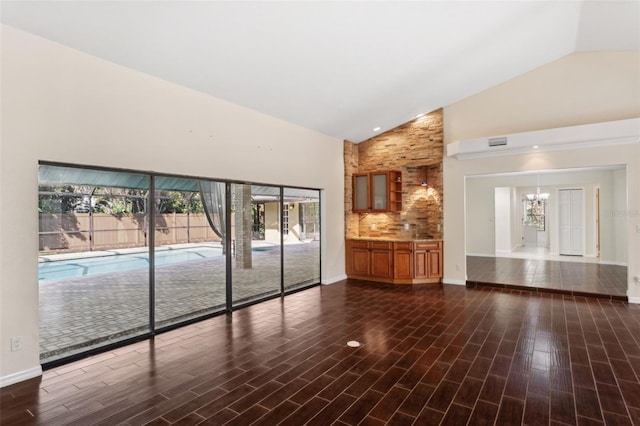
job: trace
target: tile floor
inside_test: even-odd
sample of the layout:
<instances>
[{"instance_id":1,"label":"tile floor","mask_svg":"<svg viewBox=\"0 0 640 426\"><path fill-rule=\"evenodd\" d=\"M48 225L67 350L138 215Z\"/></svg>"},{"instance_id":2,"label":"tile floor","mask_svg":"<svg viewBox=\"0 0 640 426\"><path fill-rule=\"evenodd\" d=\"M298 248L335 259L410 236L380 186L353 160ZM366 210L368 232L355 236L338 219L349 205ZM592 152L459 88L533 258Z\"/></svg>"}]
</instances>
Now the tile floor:
<instances>
[{"instance_id":1,"label":"tile floor","mask_svg":"<svg viewBox=\"0 0 640 426\"><path fill-rule=\"evenodd\" d=\"M467 282L471 285L479 284L500 285L528 288L537 288L543 291L550 291L557 290L576 295L590 295L616 298L626 300L627 290L627 267L624 266L549 260L494 257L467 256Z\"/></svg>"},{"instance_id":2,"label":"tile floor","mask_svg":"<svg viewBox=\"0 0 640 426\"><path fill-rule=\"evenodd\" d=\"M54 281L48 281L40 283L40 334L41 362L48 362L131 337L149 332L149 273L145 268L127 271L108 273ZM158 327L223 310L225 306L225 258L217 257L156 267L156 307L155 316ZM280 293L280 250L275 249L253 251L253 267L249 269L233 269L232 274L234 304L251 301L261 297ZM285 246L285 289L294 289L299 286L320 283L320 268L319 241L308 243Z\"/></svg>"},{"instance_id":3,"label":"tile floor","mask_svg":"<svg viewBox=\"0 0 640 426\"><path fill-rule=\"evenodd\" d=\"M131 345L46 371L42 377L0 389L0 423L10 425L114 425L221 424L236 425L385 425L474 425L485 424L508 425L640 425L640 306L619 301L516 290L445 285L391 286L359 281L343 281L332 285L316 287L161 334L152 340ZM346 342L353 339L364 343L360 348L347 348Z\"/></svg>"}]
</instances>

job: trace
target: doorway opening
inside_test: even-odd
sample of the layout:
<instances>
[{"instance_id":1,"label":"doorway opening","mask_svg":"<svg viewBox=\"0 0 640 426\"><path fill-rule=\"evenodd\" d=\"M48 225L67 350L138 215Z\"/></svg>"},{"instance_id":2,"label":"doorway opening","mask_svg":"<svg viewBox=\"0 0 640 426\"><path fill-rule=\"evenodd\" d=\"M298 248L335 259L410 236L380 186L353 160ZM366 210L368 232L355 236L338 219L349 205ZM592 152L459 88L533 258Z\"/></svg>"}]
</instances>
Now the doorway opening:
<instances>
[{"instance_id":1,"label":"doorway opening","mask_svg":"<svg viewBox=\"0 0 640 426\"><path fill-rule=\"evenodd\" d=\"M571 292L626 297L627 283L626 223L624 216L616 213L626 210L626 166L613 166L603 167L507 173L487 175L467 176L465 193L467 277L468 282L522 286Z\"/></svg>"}]
</instances>

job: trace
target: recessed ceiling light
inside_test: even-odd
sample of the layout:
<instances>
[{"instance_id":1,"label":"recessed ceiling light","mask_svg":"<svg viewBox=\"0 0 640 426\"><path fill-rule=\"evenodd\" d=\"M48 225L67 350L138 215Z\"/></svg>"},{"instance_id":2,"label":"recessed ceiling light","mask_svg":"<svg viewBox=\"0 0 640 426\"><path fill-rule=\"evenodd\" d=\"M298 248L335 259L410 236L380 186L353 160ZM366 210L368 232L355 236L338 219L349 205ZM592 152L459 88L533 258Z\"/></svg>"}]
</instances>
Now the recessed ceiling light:
<instances>
[{"instance_id":1,"label":"recessed ceiling light","mask_svg":"<svg viewBox=\"0 0 640 426\"><path fill-rule=\"evenodd\" d=\"M534 145L533 148L536 149L540 147L538 145Z\"/></svg>"},{"instance_id":2,"label":"recessed ceiling light","mask_svg":"<svg viewBox=\"0 0 640 426\"><path fill-rule=\"evenodd\" d=\"M425 115L424 113L419 113L421 114L417 114L415 118L419 118Z\"/></svg>"},{"instance_id":3,"label":"recessed ceiling light","mask_svg":"<svg viewBox=\"0 0 640 426\"><path fill-rule=\"evenodd\" d=\"M376 127L372 130L376 132L381 130L381 127Z\"/></svg>"}]
</instances>

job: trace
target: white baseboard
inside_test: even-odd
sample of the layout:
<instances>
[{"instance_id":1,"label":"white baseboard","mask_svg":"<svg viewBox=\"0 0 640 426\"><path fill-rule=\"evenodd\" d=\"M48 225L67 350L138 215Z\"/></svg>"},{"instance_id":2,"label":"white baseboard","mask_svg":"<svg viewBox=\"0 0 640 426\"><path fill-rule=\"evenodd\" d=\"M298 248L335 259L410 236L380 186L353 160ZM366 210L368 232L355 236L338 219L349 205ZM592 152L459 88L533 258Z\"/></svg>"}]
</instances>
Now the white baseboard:
<instances>
[{"instance_id":1,"label":"white baseboard","mask_svg":"<svg viewBox=\"0 0 640 426\"><path fill-rule=\"evenodd\" d=\"M337 282L340 281L347 279L347 275L346 274L342 274L344 275L341 275L329 278L323 279L321 282L321 284L325 285L329 285Z\"/></svg>"},{"instance_id":2,"label":"white baseboard","mask_svg":"<svg viewBox=\"0 0 640 426\"><path fill-rule=\"evenodd\" d=\"M464 255L468 256L485 257L495 257L495 254L483 253L467 253Z\"/></svg>"},{"instance_id":3,"label":"white baseboard","mask_svg":"<svg viewBox=\"0 0 640 426\"><path fill-rule=\"evenodd\" d=\"M465 280L451 279L447 278L443 278L442 283L445 284L462 285L466 285L466 281Z\"/></svg>"},{"instance_id":4,"label":"white baseboard","mask_svg":"<svg viewBox=\"0 0 640 426\"><path fill-rule=\"evenodd\" d=\"M635 297L629 296L628 299L628 303L640 304L640 297Z\"/></svg>"},{"instance_id":5,"label":"white baseboard","mask_svg":"<svg viewBox=\"0 0 640 426\"><path fill-rule=\"evenodd\" d=\"M38 366L30 369L0 377L0 388L7 386L42 375L42 367Z\"/></svg>"},{"instance_id":6,"label":"white baseboard","mask_svg":"<svg viewBox=\"0 0 640 426\"><path fill-rule=\"evenodd\" d=\"M626 267L627 265L627 263L626 262L622 262L606 261L601 260L599 263L601 264L610 265L622 266Z\"/></svg>"}]
</instances>

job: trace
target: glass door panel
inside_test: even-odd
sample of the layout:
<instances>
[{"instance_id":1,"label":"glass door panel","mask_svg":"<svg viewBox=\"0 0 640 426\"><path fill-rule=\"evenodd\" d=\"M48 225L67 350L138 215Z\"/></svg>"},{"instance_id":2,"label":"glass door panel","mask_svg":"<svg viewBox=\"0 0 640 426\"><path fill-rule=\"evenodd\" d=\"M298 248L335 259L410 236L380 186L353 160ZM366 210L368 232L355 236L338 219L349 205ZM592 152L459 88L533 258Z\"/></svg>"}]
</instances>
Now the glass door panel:
<instances>
[{"instance_id":1,"label":"glass door panel","mask_svg":"<svg viewBox=\"0 0 640 426\"><path fill-rule=\"evenodd\" d=\"M353 179L354 179L353 191L354 195L353 206L353 210L360 211L365 211L370 209L369 202L369 175L365 173L366 174L355 174Z\"/></svg>"},{"instance_id":2,"label":"glass door panel","mask_svg":"<svg viewBox=\"0 0 640 426\"><path fill-rule=\"evenodd\" d=\"M149 176L142 174L45 165L39 166L39 239L40 361L46 363L133 337L149 333L149 260L147 244Z\"/></svg>"},{"instance_id":3,"label":"glass door panel","mask_svg":"<svg viewBox=\"0 0 640 426\"><path fill-rule=\"evenodd\" d=\"M155 327L161 328L225 309L225 259L223 251L224 221L219 219L221 214L224 218L225 200L224 183L172 177L158 176L155 180L155 241L154 260L155 272L154 276L155 290Z\"/></svg>"},{"instance_id":4,"label":"glass door panel","mask_svg":"<svg viewBox=\"0 0 640 426\"><path fill-rule=\"evenodd\" d=\"M319 190L313 190L290 188L284 187L284 195L285 205L289 206L288 220L289 224L289 231L284 241L283 249L284 269L284 285L285 291L291 290L319 283L320 279L320 213Z\"/></svg>"},{"instance_id":5,"label":"glass door panel","mask_svg":"<svg viewBox=\"0 0 640 426\"><path fill-rule=\"evenodd\" d=\"M267 186L242 184L231 184L232 212L231 216L232 294L232 302L234 306L240 305L281 293L281 238L282 228L280 218L280 188ZM254 232L256 220L263 221L263 233Z\"/></svg>"},{"instance_id":6,"label":"glass door panel","mask_svg":"<svg viewBox=\"0 0 640 426\"><path fill-rule=\"evenodd\" d=\"M388 192L387 172L381 173L372 173L372 210L388 210L388 200L387 196Z\"/></svg>"}]
</instances>

